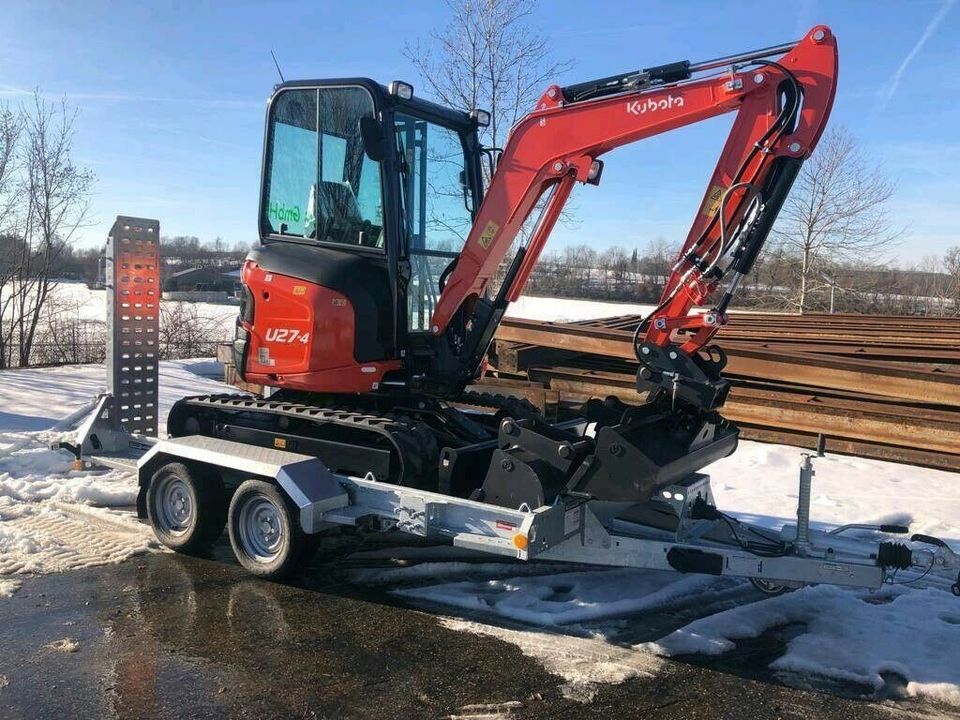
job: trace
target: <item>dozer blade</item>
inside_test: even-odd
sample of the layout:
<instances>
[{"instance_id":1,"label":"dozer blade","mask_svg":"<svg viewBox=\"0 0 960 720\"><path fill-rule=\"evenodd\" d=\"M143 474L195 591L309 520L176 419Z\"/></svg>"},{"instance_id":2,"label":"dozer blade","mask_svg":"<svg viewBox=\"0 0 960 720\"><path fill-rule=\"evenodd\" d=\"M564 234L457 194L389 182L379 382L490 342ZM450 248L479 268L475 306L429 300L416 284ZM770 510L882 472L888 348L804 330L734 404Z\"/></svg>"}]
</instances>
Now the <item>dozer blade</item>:
<instances>
[{"instance_id":1,"label":"dozer blade","mask_svg":"<svg viewBox=\"0 0 960 720\"><path fill-rule=\"evenodd\" d=\"M588 404L581 425L562 428L541 422L505 420L501 425L498 441L499 448L494 454L478 498L486 502L514 508L524 504L532 508L551 503L561 493L579 493L599 500L636 503L645 502L662 489L676 483L735 450L738 442L739 429L715 413L685 412L655 404L633 407L612 400Z\"/></svg>"}]
</instances>

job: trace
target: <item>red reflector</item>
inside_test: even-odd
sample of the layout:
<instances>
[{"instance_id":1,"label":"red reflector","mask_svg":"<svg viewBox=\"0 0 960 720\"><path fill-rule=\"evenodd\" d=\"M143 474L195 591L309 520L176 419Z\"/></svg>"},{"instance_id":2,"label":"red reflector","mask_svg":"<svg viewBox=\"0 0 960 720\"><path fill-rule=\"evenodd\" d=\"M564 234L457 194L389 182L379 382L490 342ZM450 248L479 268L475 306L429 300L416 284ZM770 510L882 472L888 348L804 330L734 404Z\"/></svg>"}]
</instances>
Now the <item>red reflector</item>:
<instances>
[{"instance_id":1,"label":"red reflector","mask_svg":"<svg viewBox=\"0 0 960 720\"><path fill-rule=\"evenodd\" d=\"M509 530L514 530L517 526L509 522L505 521L497 521L496 524L497 529L506 530L511 531Z\"/></svg>"}]
</instances>

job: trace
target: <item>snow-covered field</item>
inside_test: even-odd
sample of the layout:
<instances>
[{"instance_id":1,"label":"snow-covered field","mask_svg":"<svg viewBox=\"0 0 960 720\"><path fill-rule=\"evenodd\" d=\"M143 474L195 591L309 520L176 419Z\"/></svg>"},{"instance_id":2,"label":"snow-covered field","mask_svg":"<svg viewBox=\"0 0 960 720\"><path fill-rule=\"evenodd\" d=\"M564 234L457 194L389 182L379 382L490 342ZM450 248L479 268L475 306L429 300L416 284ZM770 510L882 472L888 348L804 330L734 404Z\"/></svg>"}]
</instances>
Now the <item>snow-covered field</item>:
<instances>
[{"instance_id":1,"label":"snow-covered field","mask_svg":"<svg viewBox=\"0 0 960 720\"><path fill-rule=\"evenodd\" d=\"M908 693L960 708L960 601L949 593L946 580L931 576L874 593L813 586L776 598L763 598L744 581L656 572L500 562L452 549L400 548L375 551L384 561L395 557L408 562L386 568L369 566L370 557L350 571L352 581L394 593L411 603L456 614L442 622L460 630L494 635L514 644L565 679L564 691L573 698L589 699L599 684L619 682L632 676L656 674L667 656L690 653L713 655L730 650L739 641L788 627L785 651L770 667L783 679L803 683L818 677L869 689L883 687L893 675ZM102 365L3 371L0 375L0 598L15 593L24 576L116 561L157 548L148 530L132 518L135 480L122 472L73 471L69 454L47 449L59 421L82 408L105 384ZM833 456L817 460L812 517L822 527L856 521L910 523L913 531L942 536L960 551L960 475L879 461ZM743 442L736 454L709 467L720 508L773 528L794 520L799 448ZM179 396L225 389L221 383L200 375L215 369L208 360L161 363L161 418ZM556 301L525 297L515 308L514 315L570 320L643 311L642 306ZM654 612L676 618L671 626L631 636L638 620Z\"/></svg>"},{"instance_id":2,"label":"snow-covered field","mask_svg":"<svg viewBox=\"0 0 960 720\"><path fill-rule=\"evenodd\" d=\"M49 312L55 312L62 320L73 319L83 321L91 321L104 322L106 317L106 290L91 290L83 282L67 281L59 281L54 290L49 305ZM163 306L176 305L185 305L196 311L198 318L210 321L209 325L221 328L221 333L214 340L231 338L234 333L234 326L237 313L237 305L225 303L181 303L177 301L162 301Z\"/></svg>"},{"instance_id":3,"label":"snow-covered field","mask_svg":"<svg viewBox=\"0 0 960 720\"><path fill-rule=\"evenodd\" d=\"M654 308L650 305L604 301L560 299L547 297L521 296L518 301L509 305L506 315L510 317L559 322L572 322L625 315L644 315Z\"/></svg>"}]
</instances>

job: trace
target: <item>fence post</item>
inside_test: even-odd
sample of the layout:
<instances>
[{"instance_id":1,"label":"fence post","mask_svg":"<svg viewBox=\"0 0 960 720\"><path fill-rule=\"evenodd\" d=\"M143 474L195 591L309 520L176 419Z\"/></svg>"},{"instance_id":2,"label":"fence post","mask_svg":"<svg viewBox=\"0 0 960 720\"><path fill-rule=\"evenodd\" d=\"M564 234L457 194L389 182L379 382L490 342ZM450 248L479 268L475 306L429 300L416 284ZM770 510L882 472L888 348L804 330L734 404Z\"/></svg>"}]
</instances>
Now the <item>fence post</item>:
<instances>
[{"instance_id":1,"label":"fence post","mask_svg":"<svg viewBox=\"0 0 960 720\"><path fill-rule=\"evenodd\" d=\"M118 216L109 233L106 254L107 324L108 336L106 361L107 390L112 399L111 414L114 428L123 428L127 433L156 437L158 433L158 353L160 282L159 255L159 221L125 216Z\"/></svg>"}]
</instances>

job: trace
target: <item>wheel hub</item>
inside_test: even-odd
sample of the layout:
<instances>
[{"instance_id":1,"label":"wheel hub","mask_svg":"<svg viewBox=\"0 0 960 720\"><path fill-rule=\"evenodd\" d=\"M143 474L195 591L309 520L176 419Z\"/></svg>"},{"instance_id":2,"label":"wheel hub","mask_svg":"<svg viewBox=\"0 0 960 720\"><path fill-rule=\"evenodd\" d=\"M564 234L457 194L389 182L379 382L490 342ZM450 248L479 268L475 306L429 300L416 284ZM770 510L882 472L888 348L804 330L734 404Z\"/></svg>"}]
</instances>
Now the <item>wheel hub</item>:
<instances>
[{"instance_id":1,"label":"wheel hub","mask_svg":"<svg viewBox=\"0 0 960 720\"><path fill-rule=\"evenodd\" d=\"M155 515L157 524L161 530L171 535L180 535L188 531L193 521L194 507L188 486L183 480L175 476L167 476L159 480L159 487L156 494Z\"/></svg>"},{"instance_id":2,"label":"wheel hub","mask_svg":"<svg viewBox=\"0 0 960 720\"><path fill-rule=\"evenodd\" d=\"M272 561L281 551L284 539L283 525L280 519L280 510L265 496L256 496L249 499L241 510L237 527L240 541L245 552L253 559L264 563Z\"/></svg>"}]
</instances>

